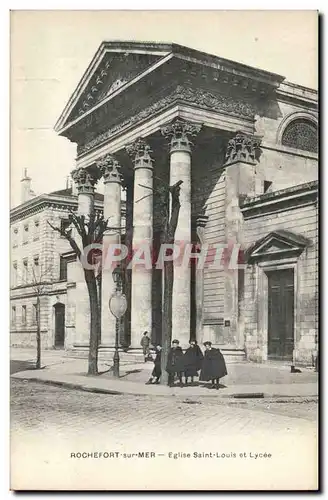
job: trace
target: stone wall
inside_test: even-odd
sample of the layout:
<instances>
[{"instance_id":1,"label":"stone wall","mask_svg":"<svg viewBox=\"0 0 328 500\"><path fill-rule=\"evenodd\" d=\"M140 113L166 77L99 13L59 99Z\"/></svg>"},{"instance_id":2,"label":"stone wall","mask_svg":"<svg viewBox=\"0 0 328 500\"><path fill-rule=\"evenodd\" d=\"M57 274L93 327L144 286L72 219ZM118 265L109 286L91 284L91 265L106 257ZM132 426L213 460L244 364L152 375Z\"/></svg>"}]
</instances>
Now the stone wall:
<instances>
[{"instance_id":1,"label":"stone wall","mask_svg":"<svg viewBox=\"0 0 328 500\"><path fill-rule=\"evenodd\" d=\"M296 287L294 292L296 296L296 319L294 327L295 343L295 361L304 364L311 364L312 351L315 347L317 332L317 298L318 284L317 277L318 243L316 206L312 205L291 209L287 207L281 212L245 220L244 227L245 246L251 246L257 240L276 230L283 229L303 236L311 240L312 244L304 250L302 254L298 257L295 269L296 277ZM266 339L260 337L265 334L260 330L259 305L258 301L261 301L258 264L247 265L245 275L243 312L244 326L244 337L248 359L258 360L259 355L265 357Z\"/></svg>"}]
</instances>

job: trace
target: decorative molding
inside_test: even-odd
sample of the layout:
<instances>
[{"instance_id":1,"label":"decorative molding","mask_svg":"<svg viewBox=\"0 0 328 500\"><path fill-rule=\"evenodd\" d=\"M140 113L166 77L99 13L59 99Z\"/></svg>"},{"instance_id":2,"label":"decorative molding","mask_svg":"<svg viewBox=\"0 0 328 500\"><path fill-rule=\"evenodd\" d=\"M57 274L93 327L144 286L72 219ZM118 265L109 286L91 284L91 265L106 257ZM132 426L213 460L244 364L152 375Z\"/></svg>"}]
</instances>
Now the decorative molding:
<instances>
[{"instance_id":1,"label":"decorative molding","mask_svg":"<svg viewBox=\"0 0 328 500\"><path fill-rule=\"evenodd\" d=\"M127 53L116 53L107 56L97 69L90 82L81 97L80 106L75 108L69 119L78 118L90 110L97 104L131 80L137 75L142 72L159 58L158 57L141 54L138 55L138 60L133 62L133 68L127 68L127 60L131 66L131 54Z\"/></svg>"},{"instance_id":2,"label":"decorative molding","mask_svg":"<svg viewBox=\"0 0 328 500\"><path fill-rule=\"evenodd\" d=\"M270 260L275 259L295 257L301 254L305 248L312 245L312 241L302 235L297 234L284 230L277 230L270 233L256 242L244 253L248 264L251 264L257 261Z\"/></svg>"},{"instance_id":3,"label":"decorative molding","mask_svg":"<svg viewBox=\"0 0 328 500\"><path fill-rule=\"evenodd\" d=\"M179 118L176 118L169 124L161 128L161 132L163 136L170 140L170 152L179 151L185 151L190 152L193 144L191 141L191 138L195 137L200 131L203 125L183 120Z\"/></svg>"},{"instance_id":4,"label":"decorative molding","mask_svg":"<svg viewBox=\"0 0 328 500\"><path fill-rule=\"evenodd\" d=\"M202 213L198 215L196 219L196 232L200 241L201 244L205 244L205 228L209 218L209 216L204 213ZM205 209L207 208L205 207L204 207Z\"/></svg>"},{"instance_id":5,"label":"decorative molding","mask_svg":"<svg viewBox=\"0 0 328 500\"><path fill-rule=\"evenodd\" d=\"M76 185L79 194L84 193L90 194L94 194L95 186L100 178L101 176L100 172L98 168L93 166L83 168L78 168L72 171L71 174L72 178Z\"/></svg>"},{"instance_id":6,"label":"decorative molding","mask_svg":"<svg viewBox=\"0 0 328 500\"><path fill-rule=\"evenodd\" d=\"M261 153L260 145L261 143L261 139L254 136L249 136L239 131L238 131L235 137L229 140L225 157L225 166L240 161L254 164L256 159L257 161Z\"/></svg>"},{"instance_id":7,"label":"decorative molding","mask_svg":"<svg viewBox=\"0 0 328 500\"><path fill-rule=\"evenodd\" d=\"M78 147L78 156L81 156L95 147L104 142L113 136L134 125L164 110L178 102L187 104L191 104L200 108L215 111L221 112L235 116L247 118L254 118L255 112L255 108L247 102L218 94L217 95L201 89L194 89L178 85L172 93L159 100L132 116L115 125L85 144Z\"/></svg>"},{"instance_id":8,"label":"decorative molding","mask_svg":"<svg viewBox=\"0 0 328 500\"><path fill-rule=\"evenodd\" d=\"M112 155L108 154L99 159L96 164L99 169L102 176L105 184L112 182L121 183L122 180L122 176L119 170L121 167L116 159Z\"/></svg>"},{"instance_id":9,"label":"decorative molding","mask_svg":"<svg viewBox=\"0 0 328 500\"><path fill-rule=\"evenodd\" d=\"M313 181L311 182L260 195L255 197L244 199L240 204L240 208L244 218L247 219L258 217L265 215L291 210L310 205L316 205L318 198L318 181Z\"/></svg>"},{"instance_id":10,"label":"decorative molding","mask_svg":"<svg viewBox=\"0 0 328 500\"><path fill-rule=\"evenodd\" d=\"M153 160L150 155L152 151L149 145L143 138L139 137L133 143L129 145L125 148L127 152L131 158L134 164L135 169L138 168L147 168L152 169L152 164Z\"/></svg>"}]
</instances>

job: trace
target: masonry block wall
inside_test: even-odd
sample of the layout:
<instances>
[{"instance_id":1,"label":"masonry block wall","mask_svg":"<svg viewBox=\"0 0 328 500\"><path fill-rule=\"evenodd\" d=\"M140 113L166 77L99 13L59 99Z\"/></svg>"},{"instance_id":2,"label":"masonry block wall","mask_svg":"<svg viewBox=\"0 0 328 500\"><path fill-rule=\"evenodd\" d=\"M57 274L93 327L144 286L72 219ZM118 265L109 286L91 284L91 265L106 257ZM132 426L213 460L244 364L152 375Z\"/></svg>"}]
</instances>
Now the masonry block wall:
<instances>
[{"instance_id":1,"label":"masonry block wall","mask_svg":"<svg viewBox=\"0 0 328 500\"><path fill-rule=\"evenodd\" d=\"M298 312L295 323L295 361L304 364L311 364L311 352L316 348L317 316L317 292L318 288L317 273L317 261L318 257L317 246L318 237L317 216L317 210L314 203L307 206L292 209L288 207L283 211L249 219L244 221L244 231L245 245L250 246L257 240L275 230L284 229L303 236L311 240L312 244L304 250L298 258L295 271L297 285L295 291ZM248 359L257 361L258 354L257 349L266 345L266 339L260 337L264 334L259 327L259 304L260 296L258 267L256 263L247 266L245 274L243 312L244 320L244 334L246 350Z\"/></svg>"},{"instance_id":2,"label":"masonry block wall","mask_svg":"<svg viewBox=\"0 0 328 500\"><path fill-rule=\"evenodd\" d=\"M205 243L212 247L208 254L209 262L214 260L214 254L213 245L224 245L225 241L225 171L223 167L224 161L224 150L218 141L218 146L212 150L203 151L202 160L195 158L196 166L193 172L192 186L193 214L194 218L201 211L202 207L206 207L205 214L209 217L205 229ZM203 340L209 340L216 344L224 343L224 308L225 278L224 271L220 269L212 269L206 265L204 271L203 336Z\"/></svg>"},{"instance_id":3,"label":"masonry block wall","mask_svg":"<svg viewBox=\"0 0 328 500\"><path fill-rule=\"evenodd\" d=\"M67 211L63 210L54 211L51 206L41 211L32 214L17 222L12 224L12 250L11 283L13 288L11 292L11 345L18 345L28 347L36 347L36 324L35 307L38 293L42 291L45 295L40 298L41 341L43 348L52 348L54 344L54 303L59 302L66 304L66 282L59 282L59 267L60 255L70 249L68 242L57 233L51 229L47 221L51 222L55 226L60 226L61 218L67 218ZM46 281L51 282L41 289L41 282ZM27 273L25 269L24 262L27 262Z\"/></svg>"},{"instance_id":4,"label":"masonry block wall","mask_svg":"<svg viewBox=\"0 0 328 500\"><path fill-rule=\"evenodd\" d=\"M318 161L317 154L313 152L292 148L281 144L282 134L289 123L293 120L312 117L314 121L317 120L317 113L310 108L284 102L278 100L275 113L272 112L271 117L265 116L257 116L255 123L255 133L263 137L261 146L262 152L259 164L257 166L257 171L266 181L273 182L269 190L274 191L301 184L308 181L312 181L318 179Z\"/></svg>"},{"instance_id":5,"label":"masonry block wall","mask_svg":"<svg viewBox=\"0 0 328 500\"><path fill-rule=\"evenodd\" d=\"M41 259L43 243L45 237L43 224L39 214L31 214L24 219L13 223L11 229L11 287L13 287L11 294L11 345L21 345L28 346L35 345L36 341L36 318L34 309L36 302L35 281L33 277L32 268L34 264L34 259L39 259L39 267L41 264ZM45 315L41 315L41 325L42 337L46 339L47 333L47 319ZM41 305L45 305L46 301L44 298Z\"/></svg>"}]
</instances>

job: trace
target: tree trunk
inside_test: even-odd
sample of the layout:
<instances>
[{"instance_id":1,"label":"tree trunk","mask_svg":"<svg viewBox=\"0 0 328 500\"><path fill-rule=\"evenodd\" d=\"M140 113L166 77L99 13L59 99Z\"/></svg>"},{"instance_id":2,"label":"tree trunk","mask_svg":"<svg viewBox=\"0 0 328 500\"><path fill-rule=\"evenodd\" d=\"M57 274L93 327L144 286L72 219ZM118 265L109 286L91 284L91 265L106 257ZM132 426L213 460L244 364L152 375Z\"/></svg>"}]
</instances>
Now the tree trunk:
<instances>
[{"instance_id":1,"label":"tree trunk","mask_svg":"<svg viewBox=\"0 0 328 500\"><path fill-rule=\"evenodd\" d=\"M171 261L167 262L164 262L164 290L162 322L162 343L161 366L162 373L161 378L161 384L166 386L168 379L166 368L168 353L171 345L172 333L172 301L174 277L174 263ZM180 207L180 202L179 198L182 181L178 181L177 183L169 188L172 201L170 220L168 221L169 210L167 205L166 219L165 224L164 237L162 243L174 244L176 230L178 222Z\"/></svg>"},{"instance_id":2,"label":"tree trunk","mask_svg":"<svg viewBox=\"0 0 328 500\"><path fill-rule=\"evenodd\" d=\"M161 385L167 385L168 379L168 375L166 369L168 354L171 345L172 329L172 299L173 289L174 273L173 262L164 262L164 286L163 303L162 326L162 343L161 366L162 373L161 378Z\"/></svg>"},{"instance_id":3,"label":"tree trunk","mask_svg":"<svg viewBox=\"0 0 328 500\"><path fill-rule=\"evenodd\" d=\"M36 311L36 321L37 327L36 338L37 350L36 365L36 369L40 369L41 367L41 334L40 313L40 298L38 294L37 298Z\"/></svg>"},{"instance_id":4,"label":"tree trunk","mask_svg":"<svg viewBox=\"0 0 328 500\"><path fill-rule=\"evenodd\" d=\"M99 336L99 323L98 319L99 313L98 298L98 294L96 278L93 270L84 270L85 278L88 290L90 306L90 332L89 345L88 368L88 375L94 375L98 374L98 358Z\"/></svg>"},{"instance_id":5,"label":"tree trunk","mask_svg":"<svg viewBox=\"0 0 328 500\"><path fill-rule=\"evenodd\" d=\"M97 290L98 296L97 294L98 302L98 316L97 314L98 322L97 328L98 332L98 348L101 343L101 311L102 305L101 301L102 291L102 271L100 275L96 280Z\"/></svg>"}]
</instances>

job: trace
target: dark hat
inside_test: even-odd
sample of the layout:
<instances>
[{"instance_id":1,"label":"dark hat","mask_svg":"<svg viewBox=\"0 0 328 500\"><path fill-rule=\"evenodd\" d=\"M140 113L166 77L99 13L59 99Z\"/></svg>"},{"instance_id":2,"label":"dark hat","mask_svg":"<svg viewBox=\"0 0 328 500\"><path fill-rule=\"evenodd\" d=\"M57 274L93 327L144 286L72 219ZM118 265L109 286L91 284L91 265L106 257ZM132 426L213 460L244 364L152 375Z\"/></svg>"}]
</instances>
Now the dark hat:
<instances>
[{"instance_id":1,"label":"dark hat","mask_svg":"<svg viewBox=\"0 0 328 500\"><path fill-rule=\"evenodd\" d=\"M205 341L203 345L206 346L207 345L211 346L212 344L213 343L209 341Z\"/></svg>"},{"instance_id":2,"label":"dark hat","mask_svg":"<svg viewBox=\"0 0 328 500\"><path fill-rule=\"evenodd\" d=\"M173 342L171 343L174 343L179 344L179 340L175 339L171 341Z\"/></svg>"},{"instance_id":3,"label":"dark hat","mask_svg":"<svg viewBox=\"0 0 328 500\"><path fill-rule=\"evenodd\" d=\"M190 338L189 343L193 343L192 342L196 344L197 346L197 340L193 339L191 339Z\"/></svg>"}]
</instances>

